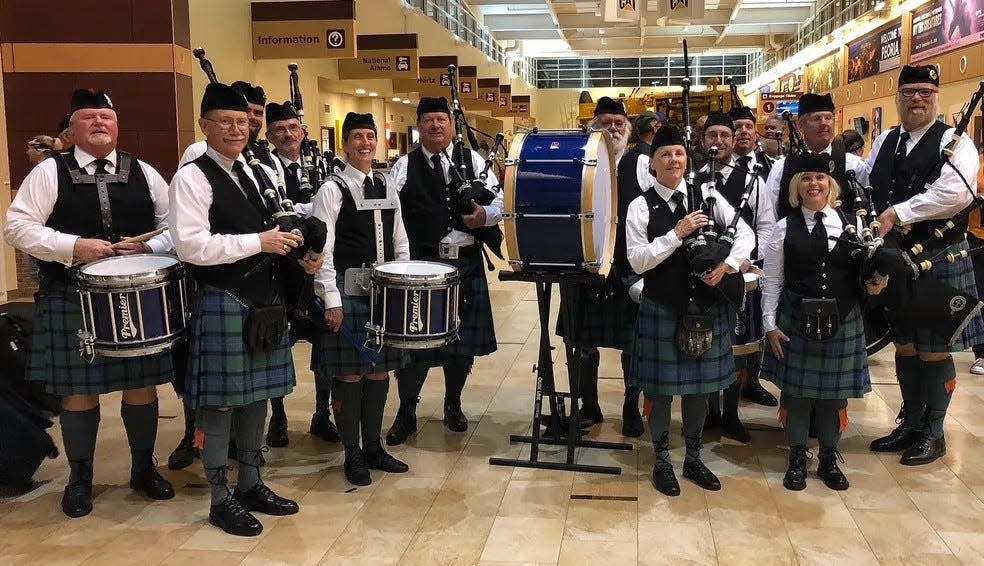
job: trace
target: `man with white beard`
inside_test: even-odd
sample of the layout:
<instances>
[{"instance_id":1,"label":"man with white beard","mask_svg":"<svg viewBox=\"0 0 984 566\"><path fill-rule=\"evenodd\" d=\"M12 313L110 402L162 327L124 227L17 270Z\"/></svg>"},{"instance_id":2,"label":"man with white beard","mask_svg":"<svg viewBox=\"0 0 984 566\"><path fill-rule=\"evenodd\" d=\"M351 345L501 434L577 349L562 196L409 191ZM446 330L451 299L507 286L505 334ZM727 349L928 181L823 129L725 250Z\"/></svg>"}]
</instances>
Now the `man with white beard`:
<instances>
[{"instance_id":1,"label":"man with white beard","mask_svg":"<svg viewBox=\"0 0 984 566\"><path fill-rule=\"evenodd\" d=\"M575 302L575 313L571 331L558 325L558 334L574 347L575 359L568 362L570 368L576 364L581 373L582 419L593 424L602 423L603 417L598 402L599 346L622 350L623 377L628 375L629 345L635 330L637 306L629 297L627 289L637 279L627 261L625 235L625 220L628 204L642 194L644 188L652 187L652 179L649 174L649 156L634 152L625 152L632 128L622 102L603 96L597 103L593 120L587 125L591 130L607 130L612 138L617 167L618 219L614 264L606 285L600 287L584 286L575 287L567 298ZM639 405L639 391L626 385L622 431L625 436L636 437L642 435L644 431ZM605 190L604 186L594 190Z\"/></svg>"}]
</instances>

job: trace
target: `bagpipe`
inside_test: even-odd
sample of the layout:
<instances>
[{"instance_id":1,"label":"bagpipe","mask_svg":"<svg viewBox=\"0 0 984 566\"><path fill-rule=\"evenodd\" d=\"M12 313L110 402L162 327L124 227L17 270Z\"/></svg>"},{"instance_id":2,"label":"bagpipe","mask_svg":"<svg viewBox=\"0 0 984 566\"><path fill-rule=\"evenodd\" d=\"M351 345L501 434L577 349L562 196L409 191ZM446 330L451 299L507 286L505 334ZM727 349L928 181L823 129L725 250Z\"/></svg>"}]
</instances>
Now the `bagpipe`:
<instances>
[{"instance_id":1,"label":"bagpipe","mask_svg":"<svg viewBox=\"0 0 984 566\"><path fill-rule=\"evenodd\" d=\"M786 123L790 139L790 146L789 151L790 155L797 154L805 154L809 153L809 149L796 123L793 121L791 112L786 110L781 113L782 120Z\"/></svg>"},{"instance_id":2,"label":"bagpipe","mask_svg":"<svg viewBox=\"0 0 984 566\"><path fill-rule=\"evenodd\" d=\"M243 151L243 156L253 172L273 223L282 231L292 233L299 236L303 239L299 246L290 250L284 257L289 261L282 265L281 271L287 280L285 297L289 319L295 321L306 319L313 297L313 275L307 274L296 262L301 259L314 260L320 257L324 250L327 238L327 227L323 221L314 217L303 217L294 210L293 202L287 198L283 185L275 185L248 144ZM212 64L205 56L205 49L195 48L194 53L210 82L218 82ZM244 275L249 278L282 256L270 254Z\"/></svg>"},{"instance_id":3,"label":"bagpipe","mask_svg":"<svg viewBox=\"0 0 984 566\"><path fill-rule=\"evenodd\" d=\"M756 138L754 148L756 160L762 167L761 171L767 178L771 171L773 160L765 152L760 141L756 129ZM743 102L738 92L738 88L732 77L727 77L726 81L729 86L732 99L732 107L737 108L744 108L748 107Z\"/></svg>"},{"instance_id":4,"label":"bagpipe","mask_svg":"<svg viewBox=\"0 0 984 566\"><path fill-rule=\"evenodd\" d=\"M288 65L289 75L289 88L290 102L297 114L304 133L300 148L301 152L302 166L300 170L300 178L299 189L301 202L309 202L326 178L327 168L323 162L325 157L319 152L317 141L310 138L304 122L304 107L303 100L299 85L298 64L291 61Z\"/></svg>"}]
</instances>

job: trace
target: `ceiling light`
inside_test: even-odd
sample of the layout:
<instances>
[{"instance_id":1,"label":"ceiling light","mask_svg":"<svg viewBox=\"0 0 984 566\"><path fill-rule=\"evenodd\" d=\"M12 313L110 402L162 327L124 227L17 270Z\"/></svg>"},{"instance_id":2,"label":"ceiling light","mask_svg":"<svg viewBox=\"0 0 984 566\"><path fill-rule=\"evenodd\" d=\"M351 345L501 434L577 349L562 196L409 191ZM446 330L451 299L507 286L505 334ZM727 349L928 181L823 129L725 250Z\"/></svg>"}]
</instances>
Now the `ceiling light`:
<instances>
[{"instance_id":1,"label":"ceiling light","mask_svg":"<svg viewBox=\"0 0 984 566\"><path fill-rule=\"evenodd\" d=\"M596 7L595 14L595 16L600 17L602 14L602 10L601 3L599 2Z\"/></svg>"},{"instance_id":2,"label":"ceiling light","mask_svg":"<svg viewBox=\"0 0 984 566\"><path fill-rule=\"evenodd\" d=\"M401 101L405 104L411 104L411 101L408 99L404 99Z\"/></svg>"},{"instance_id":3,"label":"ceiling light","mask_svg":"<svg viewBox=\"0 0 984 566\"><path fill-rule=\"evenodd\" d=\"M605 29L601 28L600 30L599 28L599 35L605 35Z\"/></svg>"},{"instance_id":4,"label":"ceiling light","mask_svg":"<svg viewBox=\"0 0 984 566\"><path fill-rule=\"evenodd\" d=\"M369 95L371 97L377 97L378 95L378 93L376 92L370 92Z\"/></svg>"},{"instance_id":5,"label":"ceiling light","mask_svg":"<svg viewBox=\"0 0 984 566\"><path fill-rule=\"evenodd\" d=\"M394 97L390 100L392 100L392 102L401 102L402 99L399 97Z\"/></svg>"},{"instance_id":6,"label":"ceiling light","mask_svg":"<svg viewBox=\"0 0 984 566\"><path fill-rule=\"evenodd\" d=\"M886 3L884 0L879 0L874 6L874 10L876 11L880 11L886 8Z\"/></svg>"},{"instance_id":7,"label":"ceiling light","mask_svg":"<svg viewBox=\"0 0 984 566\"><path fill-rule=\"evenodd\" d=\"M357 88L355 91L355 92L357 95L361 95L366 94L366 90L361 88Z\"/></svg>"},{"instance_id":8,"label":"ceiling light","mask_svg":"<svg viewBox=\"0 0 984 566\"><path fill-rule=\"evenodd\" d=\"M607 45L607 41L606 38L601 38L601 45Z\"/></svg>"},{"instance_id":9,"label":"ceiling light","mask_svg":"<svg viewBox=\"0 0 984 566\"><path fill-rule=\"evenodd\" d=\"M687 32L689 28L689 26L683 26L682 31L683 32Z\"/></svg>"}]
</instances>

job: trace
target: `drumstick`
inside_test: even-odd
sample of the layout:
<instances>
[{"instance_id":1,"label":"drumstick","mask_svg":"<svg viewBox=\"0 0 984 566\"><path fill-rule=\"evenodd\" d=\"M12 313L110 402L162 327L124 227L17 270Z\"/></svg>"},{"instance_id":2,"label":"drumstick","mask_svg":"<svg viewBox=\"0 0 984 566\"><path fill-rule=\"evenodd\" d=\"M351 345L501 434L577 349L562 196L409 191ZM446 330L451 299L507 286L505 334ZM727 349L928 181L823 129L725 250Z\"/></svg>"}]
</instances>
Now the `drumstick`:
<instances>
[{"instance_id":1,"label":"drumstick","mask_svg":"<svg viewBox=\"0 0 984 566\"><path fill-rule=\"evenodd\" d=\"M136 236L128 237L123 238L119 243L143 243L163 233L167 229L166 227L162 227L155 230L142 234Z\"/></svg>"}]
</instances>

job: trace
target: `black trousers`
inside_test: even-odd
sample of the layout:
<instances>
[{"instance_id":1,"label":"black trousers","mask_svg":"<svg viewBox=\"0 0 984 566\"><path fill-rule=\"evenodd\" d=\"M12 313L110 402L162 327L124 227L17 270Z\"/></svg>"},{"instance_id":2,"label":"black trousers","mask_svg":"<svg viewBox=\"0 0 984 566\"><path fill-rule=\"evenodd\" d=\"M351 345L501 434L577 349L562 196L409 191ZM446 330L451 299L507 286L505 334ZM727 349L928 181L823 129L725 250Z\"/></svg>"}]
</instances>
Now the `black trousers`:
<instances>
[{"instance_id":1,"label":"black trousers","mask_svg":"<svg viewBox=\"0 0 984 566\"><path fill-rule=\"evenodd\" d=\"M971 257L973 265L978 298L984 297L984 256L977 255ZM968 232L967 235L968 243L971 249L984 244L984 240L981 239ZM977 344L973 346L973 351L976 358L984 358L984 344Z\"/></svg>"}]
</instances>

